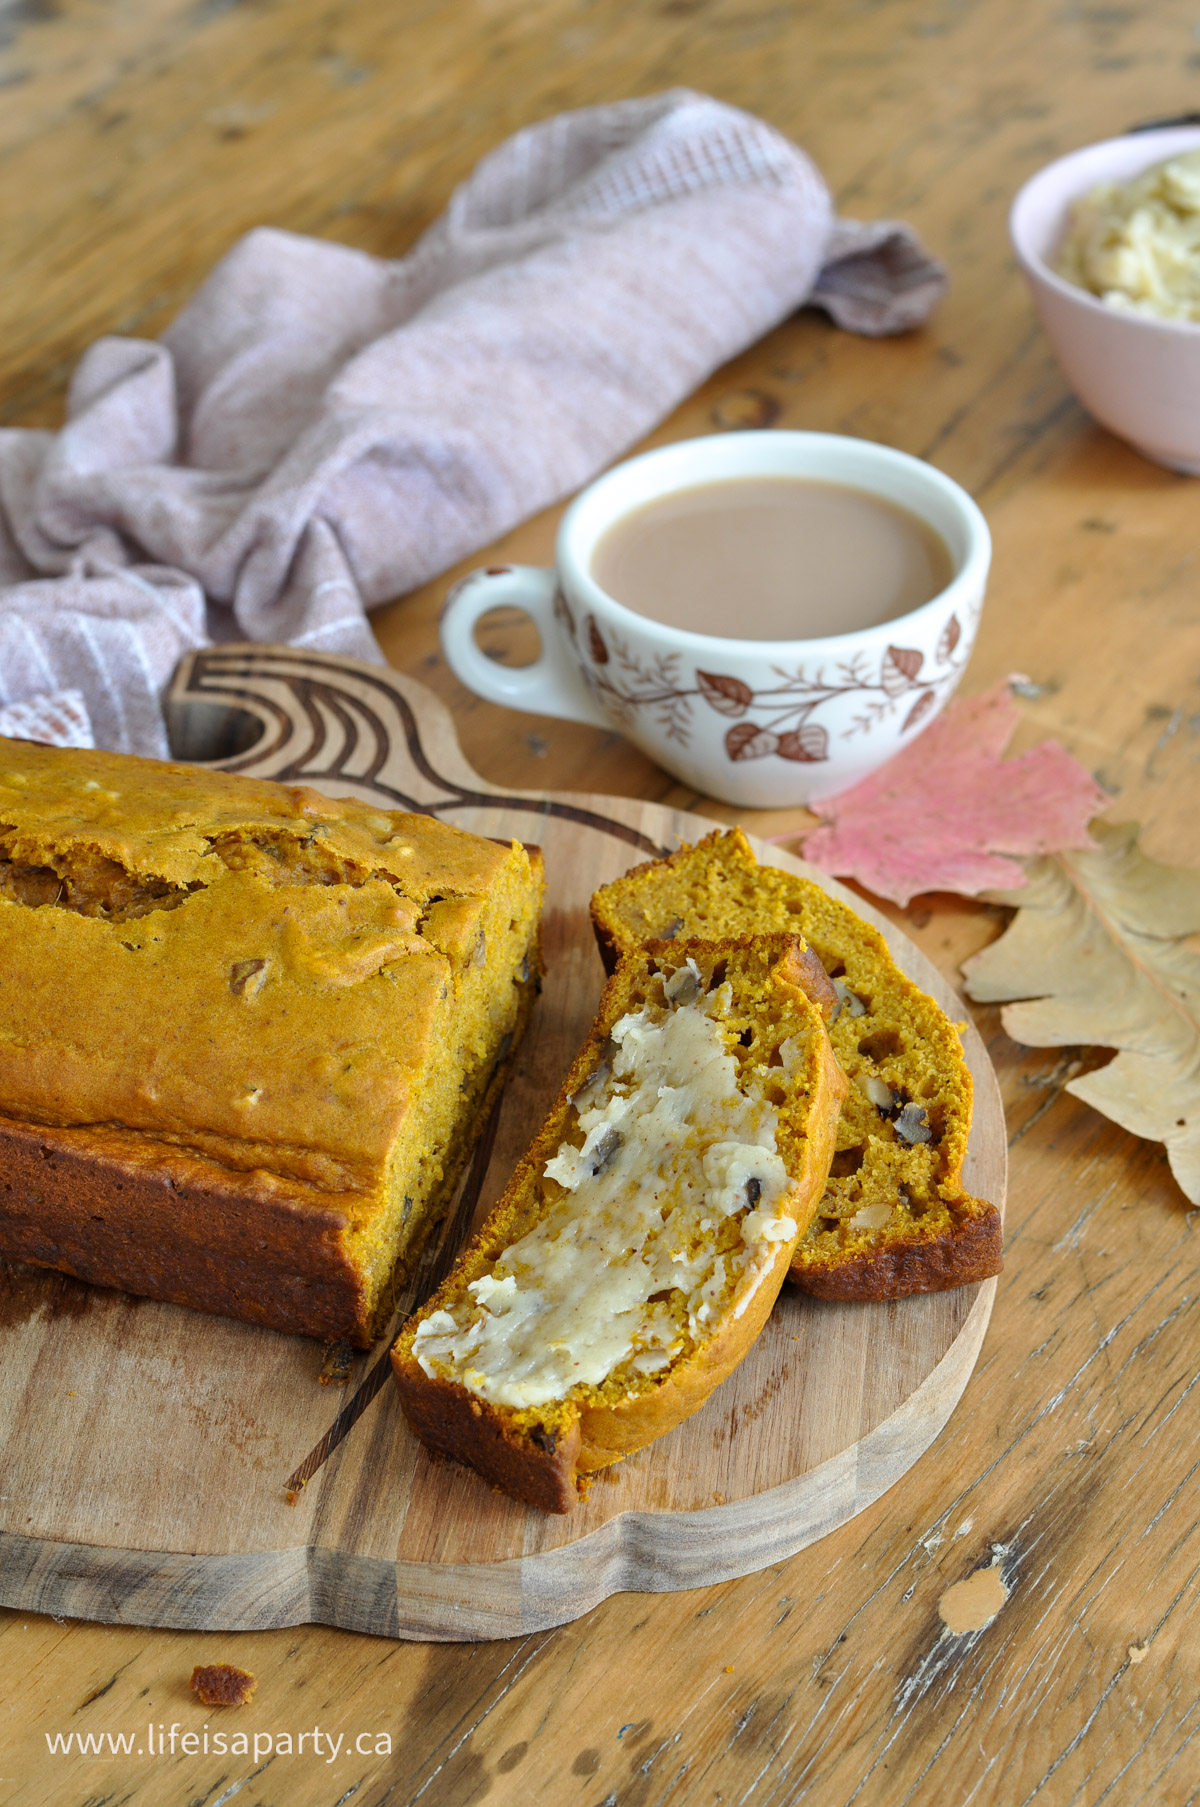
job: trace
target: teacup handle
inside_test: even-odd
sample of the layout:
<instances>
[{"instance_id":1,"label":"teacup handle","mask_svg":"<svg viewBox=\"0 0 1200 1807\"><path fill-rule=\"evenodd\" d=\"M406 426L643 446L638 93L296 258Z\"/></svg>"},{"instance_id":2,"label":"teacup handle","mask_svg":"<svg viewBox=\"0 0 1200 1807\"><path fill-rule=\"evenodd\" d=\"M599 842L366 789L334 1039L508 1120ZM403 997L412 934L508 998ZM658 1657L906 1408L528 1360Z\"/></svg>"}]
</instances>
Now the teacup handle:
<instances>
[{"instance_id":1,"label":"teacup handle","mask_svg":"<svg viewBox=\"0 0 1200 1807\"><path fill-rule=\"evenodd\" d=\"M511 708L604 727L612 727L591 694L567 645L553 611L559 581L555 569L520 566L482 568L469 574L448 596L440 620L441 643L449 666L459 680L476 695ZM506 667L483 654L474 637L475 624L488 611L506 605L520 609L533 620L541 640L541 655L533 664L520 668Z\"/></svg>"}]
</instances>

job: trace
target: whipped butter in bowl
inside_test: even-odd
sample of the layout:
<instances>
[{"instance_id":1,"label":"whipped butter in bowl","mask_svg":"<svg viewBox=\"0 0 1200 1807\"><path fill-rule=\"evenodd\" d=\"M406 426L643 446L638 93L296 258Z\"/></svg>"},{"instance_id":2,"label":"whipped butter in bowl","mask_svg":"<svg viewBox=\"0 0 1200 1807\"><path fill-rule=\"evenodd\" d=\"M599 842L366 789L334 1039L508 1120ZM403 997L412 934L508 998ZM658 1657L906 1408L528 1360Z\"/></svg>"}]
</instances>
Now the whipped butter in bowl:
<instances>
[{"instance_id":1,"label":"whipped butter in bowl","mask_svg":"<svg viewBox=\"0 0 1200 1807\"><path fill-rule=\"evenodd\" d=\"M1200 474L1200 126L1161 127L1088 146L1042 168L1018 193L1010 215L1011 240L1031 288L1039 319L1071 388L1094 418L1153 461L1190 474Z\"/></svg>"},{"instance_id":2,"label":"whipped butter in bowl","mask_svg":"<svg viewBox=\"0 0 1200 1807\"><path fill-rule=\"evenodd\" d=\"M1058 273L1112 306L1168 320L1200 321L1200 148L1158 164L1128 183L1101 183L1072 205L1068 230L1057 262Z\"/></svg>"}]
</instances>

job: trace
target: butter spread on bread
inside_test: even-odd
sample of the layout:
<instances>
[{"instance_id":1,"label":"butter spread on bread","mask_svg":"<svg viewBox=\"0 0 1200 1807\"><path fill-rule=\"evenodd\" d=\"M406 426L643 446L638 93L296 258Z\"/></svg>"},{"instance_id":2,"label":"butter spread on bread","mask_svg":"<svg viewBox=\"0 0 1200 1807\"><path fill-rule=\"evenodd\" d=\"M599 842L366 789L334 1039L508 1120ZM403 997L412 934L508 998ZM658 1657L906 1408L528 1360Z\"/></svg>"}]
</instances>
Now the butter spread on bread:
<instances>
[{"instance_id":1,"label":"butter spread on bread","mask_svg":"<svg viewBox=\"0 0 1200 1807\"><path fill-rule=\"evenodd\" d=\"M637 951L619 967L601 1002L599 1018L549 1118L489 1220L444 1286L407 1327L392 1355L405 1410L417 1434L532 1504L565 1511L576 1499L576 1478L649 1442L693 1411L744 1355L774 1302L795 1245L822 1192L845 1082L832 1057L819 1008L805 995L795 939L777 937L742 943L695 943Z\"/></svg>"}]
</instances>

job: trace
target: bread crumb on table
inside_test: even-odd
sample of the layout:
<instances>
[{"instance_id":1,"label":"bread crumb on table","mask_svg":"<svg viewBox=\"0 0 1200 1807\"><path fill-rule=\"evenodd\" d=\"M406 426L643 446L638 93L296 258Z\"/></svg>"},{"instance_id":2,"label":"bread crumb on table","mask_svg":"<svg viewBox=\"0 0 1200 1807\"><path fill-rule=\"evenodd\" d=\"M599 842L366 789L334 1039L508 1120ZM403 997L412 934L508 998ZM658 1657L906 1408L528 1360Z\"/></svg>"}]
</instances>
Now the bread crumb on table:
<instances>
[{"instance_id":1,"label":"bread crumb on table","mask_svg":"<svg viewBox=\"0 0 1200 1807\"><path fill-rule=\"evenodd\" d=\"M191 1674L190 1687L205 1706L239 1706L247 1703L257 1688L257 1676L227 1662L213 1665L196 1666Z\"/></svg>"},{"instance_id":2,"label":"bread crumb on table","mask_svg":"<svg viewBox=\"0 0 1200 1807\"><path fill-rule=\"evenodd\" d=\"M319 1375L319 1383L323 1386L346 1386L351 1378L354 1349L348 1340L343 1339L334 1342L327 1348Z\"/></svg>"}]
</instances>

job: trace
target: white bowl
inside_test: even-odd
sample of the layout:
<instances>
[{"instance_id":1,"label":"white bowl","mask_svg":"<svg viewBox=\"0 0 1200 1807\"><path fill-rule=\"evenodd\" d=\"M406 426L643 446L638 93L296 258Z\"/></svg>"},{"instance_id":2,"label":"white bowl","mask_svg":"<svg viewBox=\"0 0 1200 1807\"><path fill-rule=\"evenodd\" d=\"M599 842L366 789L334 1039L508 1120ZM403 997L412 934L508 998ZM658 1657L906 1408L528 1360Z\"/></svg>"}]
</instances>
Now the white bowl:
<instances>
[{"instance_id":1,"label":"white bowl","mask_svg":"<svg viewBox=\"0 0 1200 1807\"><path fill-rule=\"evenodd\" d=\"M1200 474L1200 323L1163 320L1115 309L1061 277L1052 268L1067 228L1070 203L1103 182L1125 182L1178 154L1200 148L1200 125L1156 128L1088 146L1055 161L1035 174L1018 193L1009 216L1012 242L1031 287L1040 321L1071 387L1095 418L1154 462L1191 474Z\"/></svg>"}]
</instances>

